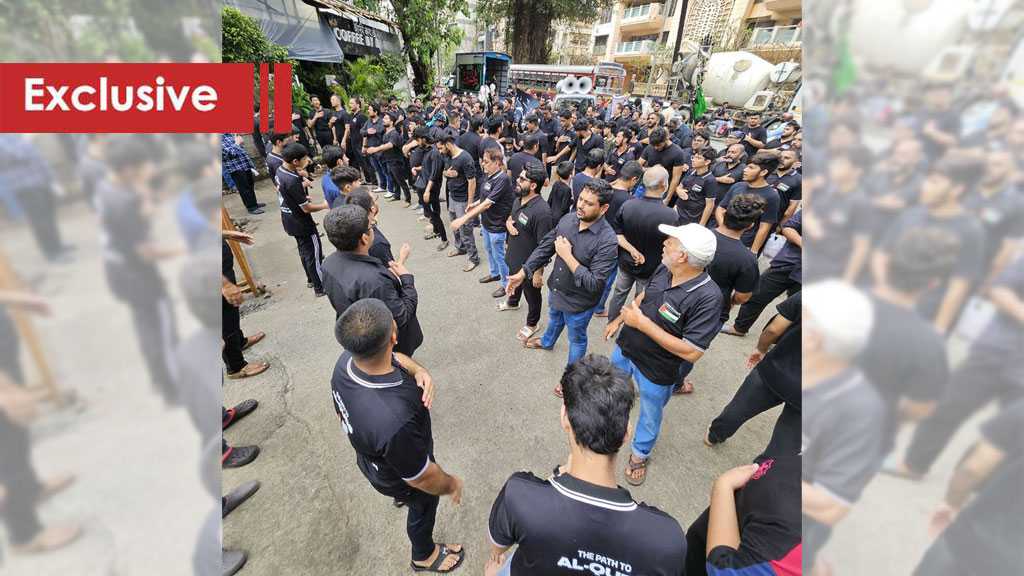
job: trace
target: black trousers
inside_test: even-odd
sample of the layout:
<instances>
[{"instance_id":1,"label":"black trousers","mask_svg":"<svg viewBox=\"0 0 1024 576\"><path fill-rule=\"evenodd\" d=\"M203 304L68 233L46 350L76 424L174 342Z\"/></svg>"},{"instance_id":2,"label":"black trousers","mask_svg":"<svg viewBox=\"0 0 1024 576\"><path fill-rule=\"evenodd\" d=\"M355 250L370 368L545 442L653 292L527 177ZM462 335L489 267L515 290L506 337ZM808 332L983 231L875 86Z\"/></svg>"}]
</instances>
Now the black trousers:
<instances>
[{"instance_id":1,"label":"black trousers","mask_svg":"<svg viewBox=\"0 0 1024 576\"><path fill-rule=\"evenodd\" d=\"M750 372L732 398L719 415L712 421L709 432L709 439L715 443L723 442L728 439L746 422L757 415L783 403L783 398L775 393L771 388L764 383L757 369Z\"/></svg>"},{"instance_id":2,"label":"black trousers","mask_svg":"<svg viewBox=\"0 0 1024 576\"><path fill-rule=\"evenodd\" d=\"M348 155L350 165L361 171L363 178L363 182L373 185L377 185L376 173L365 156L362 155L361 150L354 148L349 148Z\"/></svg>"},{"instance_id":3,"label":"black trousers","mask_svg":"<svg viewBox=\"0 0 1024 576\"><path fill-rule=\"evenodd\" d=\"M172 360L178 341L175 318L169 298L164 294L155 299L147 298L145 294L139 294L140 298L127 301L130 307L134 326L144 360L151 378L158 391L168 403L177 403L178 393L175 382Z\"/></svg>"},{"instance_id":4,"label":"black trousers","mask_svg":"<svg viewBox=\"0 0 1024 576\"><path fill-rule=\"evenodd\" d=\"M411 193L406 174L404 162L400 161L385 162L385 167L390 175L391 179L392 189L388 191L396 197L401 197L407 202L411 203Z\"/></svg>"},{"instance_id":5,"label":"black trousers","mask_svg":"<svg viewBox=\"0 0 1024 576\"><path fill-rule=\"evenodd\" d=\"M971 350L966 360L951 376L946 393L933 414L921 422L915 430L906 455L905 463L911 470L922 474L927 472L964 421L992 400L999 400L1003 407L1024 396L1024 390L1016 380L1016 375L1007 372L1015 367L1006 365L1014 363L1005 352L984 349L974 346Z\"/></svg>"},{"instance_id":6,"label":"black trousers","mask_svg":"<svg viewBox=\"0 0 1024 576\"><path fill-rule=\"evenodd\" d=\"M519 287L508 298L508 304L512 306L518 305L522 296L525 296L528 306L526 325L532 327L536 327L539 323L541 316L543 298L541 289L533 286L532 278L527 277Z\"/></svg>"},{"instance_id":7,"label":"black trousers","mask_svg":"<svg viewBox=\"0 0 1024 576\"><path fill-rule=\"evenodd\" d=\"M431 191L429 202L424 202L424 214L428 217L433 228L434 233L438 235L443 241L448 242L447 232L441 217L440 200L441 191L439 186L434 186Z\"/></svg>"},{"instance_id":8,"label":"black trousers","mask_svg":"<svg viewBox=\"0 0 1024 576\"><path fill-rule=\"evenodd\" d=\"M48 260L52 260L61 254L63 245L57 221L57 207L53 191L50 186L42 186L17 192L17 201L27 217L27 222L34 239L39 249Z\"/></svg>"},{"instance_id":9,"label":"black trousers","mask_svg":"<svg viewBox=\"0 0 1024 576\"><path fill-rule=\"evenodd\" d=\"M412 547L411 557L413 561L420 562L424 561L432 555L436 544L433 539L433 531L436 519L436 514L439 503L439 497L416 489L412 489L406 494L396 499L406 504L408 512L407 521L407 534Z\"/></svg>"},{"instance_id":10,"label":"black trousers","mask_svg":"<svg viewBox=\"0 0 1024 576\"><path fill-rule=\"evenodd\" d=\"M710 508L706 508L702 513L690 526L686 531L687 546L684 573L688 576L703 576L707 574L706 567L706 550Z\"/></svg>"},{"instance_id":11,"label":"black trousers","mask_svg":"<svg viewBox=\"0 0 1024 576\"><path fill-rule=\"evenodd\" d=\"M914 576L958 576L973 572L973 570L966 569L957 562L957 556L953 551L944 533L938 537L927 550L913 573Z\"/></svg>"},{"instance_id":12,"label":"black trousers","mask_svg":"<svg viewBox=\"0 0 1024 576\"><path fill-rule=\"evenodd\" d=\"M0 410L0 485L4 486L8 492L4 507L0 511L4 518L11 543L17 545L29 543L41 530L42 526L36 511L36 505L41 489L41 484L33 467L30 456L30 437L27 429L9 420L4 412Z\"/></svg>"},{"instance_id":13,"label":"black trousers","mask_svg":"<svg viewBox=\"0 0 1024 576\"><path fill-rule=\"evenodd\" d=\"M237 187L241 198L247 210L256 210L258 202L255 193L253 176L250 170L231 171L231 176Z\"/></svg>"},{"instance_id":14,"label":"black trousers","mask_svg":"<svg viewBox=\"0 0 1024 576\"><path fill-rule=\"evenodd\" d=\"M322 280L322 269L321 265L324 259L321 242L317 231L301 236L295 236L300 257L308 281L318 293L323 291Z\"/></svg>"},{"instance_id":15,"label":"black trousers","mask_svg":"<svg viewBox=\"0 0 1024 576\"><path fill-rule=\"evenodd\" d=\"M240 309L232 305L222 297L222 338L224 342L222 357L228 373L235 373L245 367L246 363L242 349L245 343L245 337L240 326Z\"/></svg>"},{"instance_id":16,"label":"black trousers","mask_svg":"<svg viewBox=\"0 0 1024 576\"><path fill-rule=\"evenodd\" d=\"M800 283L790 279L791 269L787 268L779 269L771 268L761 276L757 286L749 301L741 305L734 323L734 328L739 331L744 332L748 331L766 307L780 295L785 292L792 296L802 288Z\"/></svg>"}]
</instances>

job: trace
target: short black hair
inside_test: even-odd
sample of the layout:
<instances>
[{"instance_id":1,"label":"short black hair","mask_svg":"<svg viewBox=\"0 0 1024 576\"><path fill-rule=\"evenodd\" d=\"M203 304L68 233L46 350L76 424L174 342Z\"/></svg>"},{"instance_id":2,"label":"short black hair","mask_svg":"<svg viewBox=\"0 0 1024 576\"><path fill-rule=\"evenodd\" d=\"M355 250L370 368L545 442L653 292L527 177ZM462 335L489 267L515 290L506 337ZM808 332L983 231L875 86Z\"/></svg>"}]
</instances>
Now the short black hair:
<instances>
[{"instance_id":1,"label":"short black hair","mask_svg":"<svg viewBox=\"0 0 1024 576\"><path fill-rule=\"evenodd\" d=\"M454 130L443 130L438 139L438 142L444 143L446 144L450 142L455 143L456 137Z\"/></svg>"},{"instance_id":2,"label":"short black hair","mask_svg":"<svg viewBox=\"0 0 1024 576\"><path fill-rule=\"evenodd\" d=\"M586 166L589 168L596 168L602 166L605 162L605 157L604 150L600 148L594 148L587 153L586 162Z\"/></svg>"},{"instance_id":3,"label":"short black hair","mask_svg":"<svg viewBox=\"0 0 1024 576\"><path fill-rule=\"evenodd\" d=\"M393 316L386 304L377 298L363 298L352 304L338 319L335 326L335 338L344 349L357 359L373 358L387 349L394 329L394 321Z\"/></svg>"},{"instance_id":4,"label":"short black hair","mask_svg":"<svg viewBox=\"0 0 1024 576\"><path fill-rule=\"evenodd\" d=\"M566 160L559 163L556 168L556 172L559 177L563 179L567 179L571 176L574 169L574 165L572 161Z\"/></svg>"},{"instance_id":5,"label":"short black hair","mask_svg":"<svg viewBox=\"0 0 1024 576\"><path fill-rule=\"evenodd\" d=\"M619 171L618 176L621 179L626 180L630 180L634 178L641 178L644 173L644 168L638 161L632 160L625 163Z\"/></svg>"},{"instance_id":6,"label":"short black hair","mask_svg":"<svg viewBox=\"0 0 1024 576\"><path fill-rule=\"evenodd\" d=\"M592 179L584 184L581 193L584 191L589 191L597 196L599 205L604 206L609 204L614 194L614 192L610 184L602 179Z\"/></svg>"},{"instance_id":7,"label":"short black hair","mask_svg":"<svg viewBox=\"0 0 1024 576\"><path fill-rule=\"evenodd\" d=\"M486 124L486 132L489 134L497 134L501 131L503 124L502 120L497 117L491 117Z\"/></svg>"},{"instance_id":8,"label":"short black hair","mask_svg":"<svg viewBox=\"0 0 1024 576\"><path fill-rule=\"evenodd\" d=\"M623 133L624 138L627 142L633 138L634 132L628 127L623 127L616 132L619 133Z\"/></svg>"},{"instance_id":9,"label":"short black hair","mask_svg":"<svg viewBox=\"0 0 1024 576\"><path fill-rule=\"evenodd\" d=\"M539 124L539 120L537 116L535 114L531 113L525 117L525 121L526 123Z\"/></svg>"},{"instance_id":10,"label":"short black hair","mask_svg":"<svg viewBox=\"0 0 1024 576\"><path fill-rule=\"evenodd\" d=\"M652 146L659 145L669 140L668 132L665 128L659 127L652 130L649 135L649 141Z\"/></svg>"},{"instance_id":11,"label":"short black hair","mask_svg":"<svg viewBox=\"0 0 1024 576\"><path fill-rule=\"evenodd\" d=\"M323 148L322 154L324 163L329 170L335 168L342 159L344 155L340 147L329 145Z\"/></svg>"},{"instance_id":12,"label":"short black hair","mask_svg":"<svg viewBox=\"0 0 1024 576\"><path fill-rule=\"evenodd\" d=\"M566 367L561 379L563 402L570 425L578 445L594 453L605 455L614 455L620 450L627 434L631 408L635 402L635 393L632 385L624 373L614 367L606 356L589 354Z\"/></svg>"},{"instance_id":13,"label":"short black hair","mask_svg":"<svg viewBox=\"0 0 1024 576\"><path fill-rule=\"evenodd\" d=\"M725 214L724 223L727 228L733 230L744 230L760 218L766 206L766 202L760 195L747 193L736 195L725 209Z\"/></svg>"},{"instance_id":14,"label":"short black hair","mask_svg":"<svg viewBox=\"0 0 1024 576\"><path fill-rule=\"evenodd\" d=\"M523 148L526 150L533 150L539 148L540 144L540 137L532 136L525 139L523 143Z\"/></svg>"},{"instance_id":15,"label":"short black hair","mask_svg":"<svg viewBox=\"0 0 1024 576\"><path fill-rule=\"evenodd\" d=\"M692 137L693 138L701 137L706 143L711 141L709 133L705 130L694 130Z\"/></svg>"},{"instance_id":16,"label":"short black hair","mask_svg":"<svg viewBox=\"0 0 1024 576\"><path fill-rule=\"evenodd\" d=\"M890 252L888 263L888 274L889 284L897 290L914 293L927 289L933 281L946 279L951 275L957 262L961 246L958 237L935 227L916 227L905 231Z\"/></svg>"},{"instance_id":17,"label":"short black hair","mask_svg":"<svg viewBox=\"0 0 1024 576\"><path fill-rule=\"evenodd\" d=\"M714 163L718 157L717 153L712 148L708 147L697 152L696 156L700 156L709 162Z\"/></svg>"},{"instance_id":18,"label":"short black hair","mask_svg":"<svg viewBox=\"0 0 1024 576\"><path fill-rule=\"evenodd\" d=\"M756 165L761 169L770 172L775 171L778 165L779 157L777 153L772 151L759 150L748 160L748 164L752 164Z\"/></svg>"},{"instance_id":19,"label":"short black hair","mask_svg":"<svg viewBox=\"0 0 1024 576\"><path fill-rule=\"evenodd\" d=\"M351 252L358 246L360 238L367 233L370 227L369 222L369 214L365 209L357 205L346 204L332 209L324 219L323 224L329 240L339 251Z\"/></svg>"},{"instance_id":20,"label":"short black hair","mask_svg":"<svg viewBox=\"0 0 1024 576\"><path fill-rule=\"evenodd\" d=\"M270 137L270 141L272 145L280 142L292 136L292 132L274 132Z\"/></svg>"},{"instance_id":21,"label":"short black hair","mask_svg":"<svg viewBox=\"0 0 1024 576\"><path fill-rule=\"evenodd\" d=\"M423 125L418 125L413 132L413 137L417 139L424 138L429 138L429 128Z\"/></svg>"},{"instance_id":22,"label":"short black hair","mask_svg":"<svg viewBox=\"0 0 1024 576\"><path fill-rule=\"evenodd\" d=\"M340 189L359 180L362 176L359 170L352 166L346 166L336 166L331 172L331 181Z\"/></svg>"},{"instance_id":23,"label":"short black hair","mask_svg":"<svg viewBox=\"0 0 1024 576\"><path fill-rule=\"evenodd\" d=\"M525 177L533 183L537 184L537 191L539 194L547 178L547 172L543 165L538 161L531 162L527 162L522 172Z\"/></svg>"},{"instance_id":24,"label":"short black hair","mask_svg":"<svg viewBox=\"0 0 1024 576\"><path fill-rule=\"evenodd\" d=\"M294 142L287 145L282 151L282 157L288 164L309 156L307 148L299 142Z\"/></svg>"},{"instance_id":25,"label":"short black hair","mask_svg":"<svg viewBox=\"0 0 1024 576\"><path fill-rule=\"evenodd\" d=\"M368 191L361 189L352 191L345 200L345 205L354 205L362 207L368 214L372 213L374 202L373 198Z\"/></svg>"},{"instance_id":26,"label":"short black hair","mask_svg":"<svg viewBox=\"0 0 1024 576\"><path fill-rule=\"evenodd\" d=\"M578 132L590 130L590 123L585 119L578 119L574 125L574 131Z\"/></svg>"},{"instance_id":27,"label":"short black hair","mask_svg":"<svg viewBox=\"0 0 1024 576\"><path fill-rule=\"evenodd\" d=\"M561 118L565 119L569 119L573 116L572 115L571 111L567 109L563 109L559 112L558 116Z\"/></svg>"},{"instance_id":28,"label":"short black hair","mask_svg":"<svg viewBox=\"0 0 1024 576\"><path fill-rule=\"evenodd\" d=\"M471 131L478 132L484 122L484 117L479 115L475 115L470 118L469 126Z\"/></svg>"}]
</instances>

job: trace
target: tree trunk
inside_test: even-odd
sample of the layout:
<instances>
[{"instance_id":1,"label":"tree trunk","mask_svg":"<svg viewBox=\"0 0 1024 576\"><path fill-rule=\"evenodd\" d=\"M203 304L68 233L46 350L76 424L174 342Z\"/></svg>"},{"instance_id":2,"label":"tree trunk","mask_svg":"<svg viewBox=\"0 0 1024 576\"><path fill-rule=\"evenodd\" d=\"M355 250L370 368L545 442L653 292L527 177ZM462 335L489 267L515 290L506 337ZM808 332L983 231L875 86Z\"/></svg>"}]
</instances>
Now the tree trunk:
<instances>
[{"instance_id":1,"label":"tree trunk","mask_svg":"<svg viewBox=\"0 0 1024 576\"><path fill-rule=\"evenodd\" d=\"M530 64L544 64L548 62L549 56L548 36L551 30L551 18L544 1L512 0L509 17L511 32L510 36L511 52L514 62Z\"/></svg>"},{"instance_id":2,"label":"tree trunk","mask_svg":"<svg viewBox=\"0 0 1024 576\"><path fill-rule=\"evenodd\" d=\"M408 47L406 51L413 73L413 89L416 94L423 94L427 92L431 77L432 70L429 62L423 62Z\"/></svg>"}]
</instances>

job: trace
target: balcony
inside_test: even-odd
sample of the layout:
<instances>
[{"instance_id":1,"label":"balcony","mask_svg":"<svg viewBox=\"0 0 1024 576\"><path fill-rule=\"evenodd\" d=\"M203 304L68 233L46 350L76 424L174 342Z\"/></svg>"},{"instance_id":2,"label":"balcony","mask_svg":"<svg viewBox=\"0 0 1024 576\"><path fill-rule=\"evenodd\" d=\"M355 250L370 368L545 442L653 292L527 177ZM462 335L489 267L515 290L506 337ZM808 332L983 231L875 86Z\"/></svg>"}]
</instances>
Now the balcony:
<instances>
[{"instance_id":1,"label":"balcony","mask_svg":"<svg viewBox=\"0 0 1024 576\"><path fill-rule=\"evenodd\" d=\"M773 12L800 12L802 7L802 0L765 0L764 4L766 9Z\"/></svg>"},{"instance_id":2,"label":"balcony","mask_svg":"<svg viewBox=\"0 0 1024 576\"><path fill-rule=\"evenodd\" d=\"M638 55L649 54L654 51L656 43L654 40L643 40L639 41L629 41L620 43L615 53L617 55Z\"/></svg>"},{"instance_id":3,"label":"balcony","mask_svg":"<svg viewBox=\"0 0 1024 576\"><path fill-rule=\"evenodd\" d=\"M637 32L650 31L657 32L661 30L665 22L664 5L659 3L653 3L627 7L624 11L620 23L620 29L624 32Z\"/></svg>"},{"instance_id":4,"label":"balcony","mask_svg":"<svg viewBox=\"0 0 1024 576\"><path fill-rule=\"evenodd\" d=\"M799 45L801 41L802 26L796 25L790 26L779 26L767 28L757 28L753 30L747 45L748 48L752 48L772 46L790 46Z\"/></svg>"},{"instance_id":5,"label":"balcony","mask_svg":"<svg viewBox=\"0 0 1024 576\"><path fill-rule=\"evenodd\" d=\"M630 93L633 95L639 95L659 97L667 97L668 93L668 83L650 83L634 82Z\"/></svg>"}]
</instances>

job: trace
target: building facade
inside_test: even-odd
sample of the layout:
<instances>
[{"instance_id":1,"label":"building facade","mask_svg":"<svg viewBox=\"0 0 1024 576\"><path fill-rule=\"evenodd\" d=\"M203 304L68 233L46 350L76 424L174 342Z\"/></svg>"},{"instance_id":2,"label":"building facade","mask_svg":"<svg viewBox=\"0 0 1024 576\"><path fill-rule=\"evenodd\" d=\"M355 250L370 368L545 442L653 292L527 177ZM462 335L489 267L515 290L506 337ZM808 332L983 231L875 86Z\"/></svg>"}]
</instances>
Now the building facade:
<instances>
[{"instance_id":1,"label":"building facade","mask_svg":"<svg viewBox=\"0 0 1024 576\"><path fill-rule=\"evenodd\" d=\"M627 70L625 89L635 94L669 96L669 78L674 55L684 39L698 44L709 44L715 51L732 50L747 50L773 62L800 60L801 0L617 0L614 5L601 13L593 27L591 51L592 61L613 61L624 65Z\"/></svg>"},{"instance_id":2,"label":"building facade","mask_svg":"<svg viewBox=\"0 0 1024 576\"><path fill-rule=\"evenodd\" d=\"M554 32L549 62L553 64L570 65L582 65L592 63L592 36L593 22L562 22L554 23Z\"/></svg>"}]
</instances>

